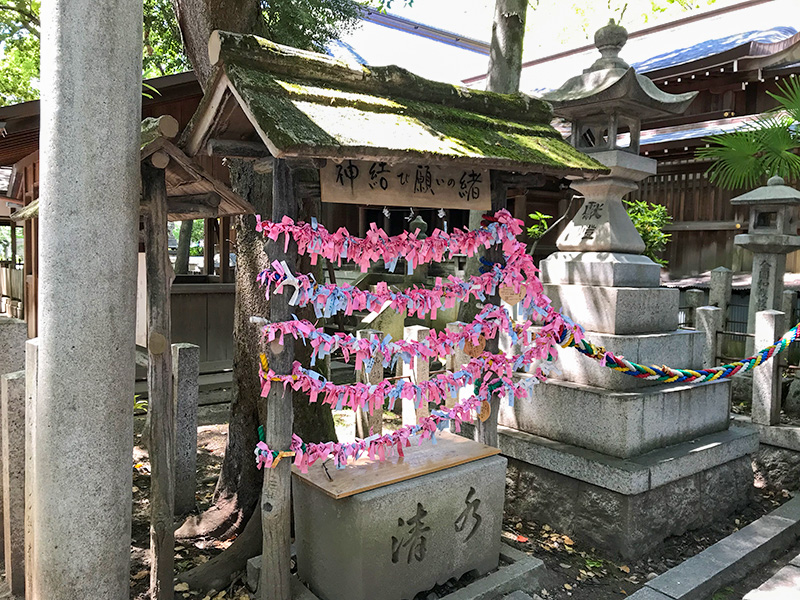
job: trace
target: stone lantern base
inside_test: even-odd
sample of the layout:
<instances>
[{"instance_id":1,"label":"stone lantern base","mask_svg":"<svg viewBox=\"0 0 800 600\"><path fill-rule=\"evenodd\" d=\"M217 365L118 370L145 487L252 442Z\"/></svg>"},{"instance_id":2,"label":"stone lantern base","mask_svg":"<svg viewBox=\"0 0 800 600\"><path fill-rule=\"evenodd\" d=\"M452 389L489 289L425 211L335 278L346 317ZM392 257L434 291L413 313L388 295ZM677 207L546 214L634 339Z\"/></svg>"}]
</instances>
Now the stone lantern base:
<instances>
[{"instance_id":1,"label":"stone lantern base","mask_svg":"<svg viewBox=\"0 0 800 600\"><path fill-rule=\"evenodd\" d=\"M753 479L750 454L759 448L758 434L751 428L733 428L721 431L624 459L506 427L500 426L498 432L501 451L508 459L505 513L541 525L548 524L560 533L568 534L579 543L599 549L613 559L634 560L645 555L667 538L700 528L745 507L751 498Z\"/></svg>"}]
</instances>

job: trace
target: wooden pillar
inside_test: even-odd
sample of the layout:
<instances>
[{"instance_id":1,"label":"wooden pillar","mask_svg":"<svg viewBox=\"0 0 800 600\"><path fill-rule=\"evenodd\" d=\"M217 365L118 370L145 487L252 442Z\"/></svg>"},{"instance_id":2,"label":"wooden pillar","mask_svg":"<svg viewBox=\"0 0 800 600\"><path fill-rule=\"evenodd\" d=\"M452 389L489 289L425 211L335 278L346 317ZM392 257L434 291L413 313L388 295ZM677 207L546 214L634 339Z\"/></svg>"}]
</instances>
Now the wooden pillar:
<instances>
[{"instance_id":1,"label":"wooden pillar","mask_svg":"<svg viewBox=\"0 0 800 600\"><path fill-rule=\"evenodd\" d=\"M291 600L290 550L290 528L291 506L290 496L291 474L291 460L283 459L275 468L265 469L261 500L262 530L263 534L262 565L259 589L260 600ZM268 446L277 450L288 450L291 442L293 421L292 390L286 391L282 385L272 385L267 398L267 413L265 427L265 436ZM296 182L287 161L275 158L273 170L273 198L272 221L280 221L285 215L296 220L298 212L298 199ZM271 345L268 355L269 364L276 374L290 374L294 357L293 343L287 337L287 343L276 348ZM268 254L271 261L285 261L292 273L297 268L297 247L294 241L289 244L288 251L284 252L283 240L279 243L270 241ZM285 293L270 297L270 322L290 321L292 312L288 302L290 296Z\"/></svg>"},{"instance_id":2,"label":"wooden pillar","mask_svg":"<svg viewBox=\"0 0 800 600\"><path fill-rule=\"evenodd\" d=\"M496 393L491 396L490 404L491 412L489 418L482 423L479 419L476 424L476 440L489 446L498 447L498 438L497 429L500 400ZM506 185L503 180L502 173L497 171L491 171L490 176L491 186L492 214L506 207L507 193ZM487 259L494 263L504 262L501 246L494 245L487 252ZM499 335L487 341L485 351L496 354L499 352ZM487 298L488 303L499 306L501 302L499 295L495 295Z\"/></svg>"},{"instance_id":3,"label":"wooden pillar","mask_svg":"<svg viewBox=\"0 0 800 600\"><path fill-rule=\"evenodd\" d=\"M231 248L230 239L230 234L231 228L230 221L230 217L222 217L220 220L220 274L222 283L230 283L233 279L230 264L230 252Z\"/></svg>"},{"instance_id":4,"label":"wooden pillar","mask_svg":"<svg viewBox=\"0 0 800 600\"><path fill-rule=\"evenodd\" d=\"M148 160L142 163L142 188L146 211L145 215L146 231L145 240L147 280L148 346L148 389L150 424L149 452L151 467L151 483L150 498L151 520L150 532L151 546L150 596L154 600L169 600L173 599L174 555L173 517L174 513L174 441L175 431L172 392L172 364L170 337L170 288L173 276L168 254L167 225L167 196L164 170L153 167Z\"/></svg>"}]
</instances>

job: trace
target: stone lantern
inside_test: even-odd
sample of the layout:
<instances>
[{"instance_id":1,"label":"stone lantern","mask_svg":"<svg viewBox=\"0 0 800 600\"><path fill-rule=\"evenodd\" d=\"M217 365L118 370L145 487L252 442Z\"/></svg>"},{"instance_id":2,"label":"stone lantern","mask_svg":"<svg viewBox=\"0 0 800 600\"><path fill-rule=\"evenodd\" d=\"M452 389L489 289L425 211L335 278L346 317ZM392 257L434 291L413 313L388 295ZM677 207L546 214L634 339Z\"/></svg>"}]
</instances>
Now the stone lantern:
<instances>
[{"instance_id":1,"label":"stone lantern","mask_svg":"<svg viewBox=\"0 0 800 600\"><path fill-rule=\"evenodd\" d=\"M755 333L755 314L760 311L771 309L780 311L786 260L786 254L800 248L800 237L797 233L796 207L800 202L800 191L786 185L780 176L771 177L766 185L732 199L731 203L735 206L748 206L750 211L748 233L735 236L733 243L753 252L752 279L748 319L748 333ZM752 340L748 338L748 352L752 351Z\"/></svg>"},{"instance_id":2,"label":"stone lantern","mask_svg":"<svg viewBox=\"0 0 800 600\"><path fill-rule=\"evenodd\" d=\"M584 204L557 241L557 247L564 253L587 252L618 253L639 255L646 249L621 202L622 196L637 189L637 182L656 172L656 161L639 155L639 139L642 120L678 115L684 112L698 92L671 95L661 90L647 78L638 74L618 55L628 39L626 30L612 21L595 33L595 44L602 56L580 75L567 80L559 89L543 96L554 106L554 113L572 123L571 143L578 149L589 154L610 169L610 174L591 180L574 180L571 186L585 196ZM649 259L611 256L611 262L635 262L637 277L647 271L651 285L658 285L659 267ZM629 144L621 147L619 135L624 127L629 133ZM549 261L571 261L577 258L571 255L554 255ZM597 262L597 256L581 256L579 263Z\"/></svg>"},{"instance_id":3,"label":"stone lantern","mask_svg":"<svg viewBox=\"0 0 800 600\"><path fill-rule=\"evenodd\" d=\"M626 560L642 556L670 535L677 535L746 505L753 482L750 455L758 446L758 433L751 429L729 428L730 381L724 379L697 387L626 376L568 348L559 352L560 373L551 372L546 384L533 387L528 398L500 408L498 433L503 454L516 460L505 510L524 519L534 518ZM638 155L640 121L682 113L695 94L667 95L631 68L618 56L628 34L613 22L598 31L595 40L602 56L588 69L545 98L553 104L555 114L573 122L573 144L609 168L609 174L571 183L586 199L558 240L558 251L540 263L545 292L555 306L585 328L585 337L596 345L602 358L606 349L639 364L695 369L703 367L704 333L678 328L679 290L660 286L660 266L641 254L645 246L622 205L622 197L637 188L637 182L656 171L656 161ZM623 127L631 132L630 143L623 146L618 135Z\"/></svg>"}]
</instances>

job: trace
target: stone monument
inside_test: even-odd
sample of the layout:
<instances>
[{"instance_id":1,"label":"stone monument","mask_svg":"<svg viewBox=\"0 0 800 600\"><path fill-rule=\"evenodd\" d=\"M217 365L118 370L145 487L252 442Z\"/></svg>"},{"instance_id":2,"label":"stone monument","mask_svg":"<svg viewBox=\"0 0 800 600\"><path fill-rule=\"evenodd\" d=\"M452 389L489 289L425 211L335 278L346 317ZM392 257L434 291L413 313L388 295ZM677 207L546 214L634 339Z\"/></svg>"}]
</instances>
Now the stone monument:
<instances>
[{"instance_id":1,"label":"stone monument","mask_svg":"<svg viewBox=\"0 0 800 600\"><path fill-rule=\"evenodd\" d=\"M786 254L800 248L800 238L797 234L796 208L800 203L800 191L786 185L780 176L771 177L766 185L732 199L730 203L736 206L749 206L749 233L736 235L733 243L753 253L752 278L748 317L748 333L755 334L755 318L757 312L765 310L782 310L783 279L786 267ZM752 338L748 338L747 354L750 355L754 349Z\"/></svg>"},{"instance_id":2,"label":"stone monument","mask_svg":"<svg viewBox=\"0 0 800 600\"><path fill-rule=\"evenodd\" d=\"M749 455L759 444L753 430L729 429L730 382L723 381L700 385L664 384L625 376L569 349L560 352L561 373L546 384L535 386L529 399L500 409L500 449L509 459L509 496L505 509L540 523L546 523L582 541L625 559L642 555L668 537L702 525L745 504L753 483ZM556 114L573 122L572 143L607 166L611 173L589 180L575 180L572 185L584 195L584 203L557 241L558 251L541 263L542 281L553 304L585 328L588 340L636 363L701 368L704 337L698 332L678 329L678 290L659 287L660 266L641 254L645 246L622 205L622 196L637 189L637 182L656 172L656 161L638 155L640 120L683 113L695 94L668 95L631 69L618 55L628 36L623 28L612 23L598 31L594 39L603 56L587 70L544 98L553 103ZM623 127L630 131L630 145L621 148L618 135Z\"/></svg>"},{"instance_id":3,"label":"stone monument","mask_svg":"<svg viewBox=\"0 0 800 600\"><path fill-rule=\"evenodd\" d=\"M419 593L469 572L484 575L498 567L503 513L506 459L496 455L499 450L442 432L436 444L413 442L402 458L384 463L364 457L338 471L329 460L326 467L314 464L306 474L294 471L292 489L295 523L295 543L299 577L319 600L409 600Z\"/></svg>"}]
</instances>

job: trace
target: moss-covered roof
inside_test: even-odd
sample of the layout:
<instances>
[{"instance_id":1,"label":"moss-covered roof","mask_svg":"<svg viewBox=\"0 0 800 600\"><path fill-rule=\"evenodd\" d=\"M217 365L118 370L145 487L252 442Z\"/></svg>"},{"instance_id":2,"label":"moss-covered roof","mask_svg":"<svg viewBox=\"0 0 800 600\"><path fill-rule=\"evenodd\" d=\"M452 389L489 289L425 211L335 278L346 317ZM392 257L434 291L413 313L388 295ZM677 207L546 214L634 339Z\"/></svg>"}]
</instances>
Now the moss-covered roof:
<instances>
[{"instance_id":1,"label":"moss-covered roof","mask_svg":"<svg viewBox=\"0 0 800 600\"><path fill-rule=\"evenodd\" d=\"M254 36L215 32L210 43L210 55L219 68L206 96L207 100L219 85L228 85L268 147L277 157L318 158L355 158L392 161L425 159L432 162L525 172L542 172L559 175L607 172L605 167L569 146L549 124L552 114L549 104L522 94L504 95L464 88L424 79L397 67L355 68L329 57L282 46ZM198 118L188 129L214 120ZM204 102L206 109L212 110L213 102Z\"/></svg>"}]
</instances>

